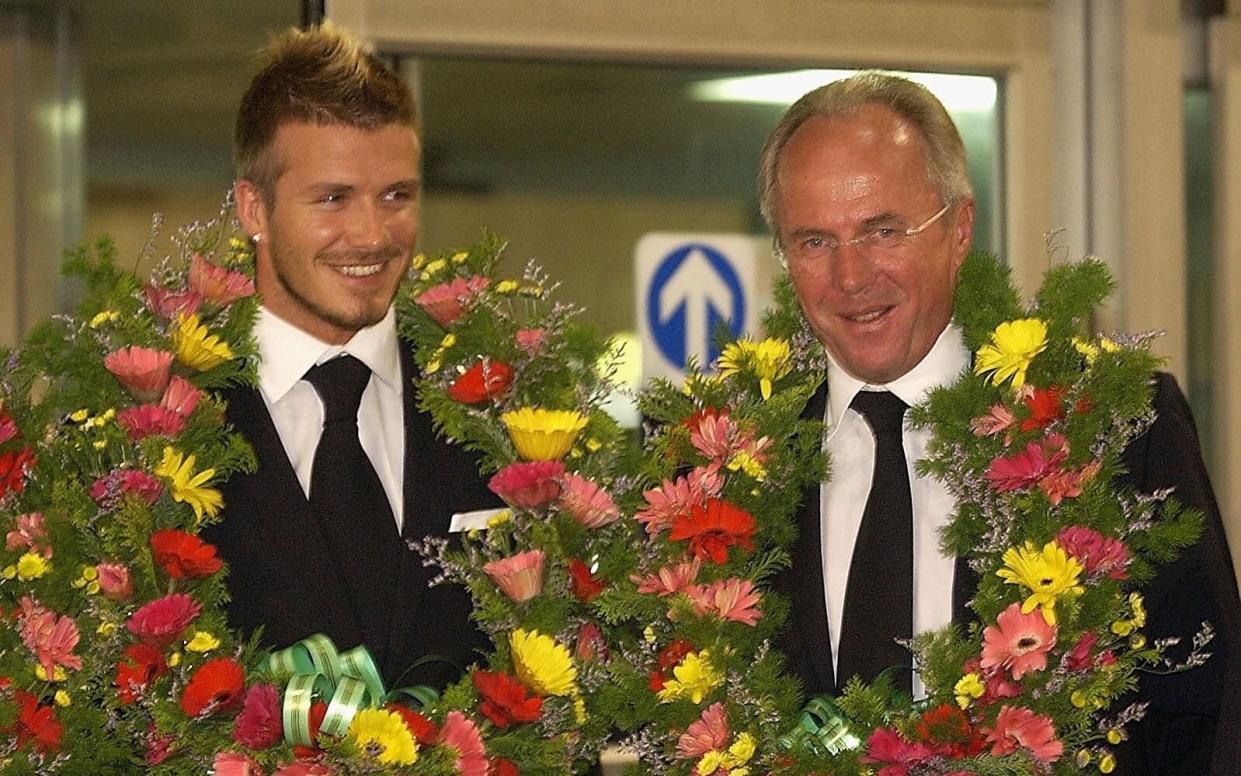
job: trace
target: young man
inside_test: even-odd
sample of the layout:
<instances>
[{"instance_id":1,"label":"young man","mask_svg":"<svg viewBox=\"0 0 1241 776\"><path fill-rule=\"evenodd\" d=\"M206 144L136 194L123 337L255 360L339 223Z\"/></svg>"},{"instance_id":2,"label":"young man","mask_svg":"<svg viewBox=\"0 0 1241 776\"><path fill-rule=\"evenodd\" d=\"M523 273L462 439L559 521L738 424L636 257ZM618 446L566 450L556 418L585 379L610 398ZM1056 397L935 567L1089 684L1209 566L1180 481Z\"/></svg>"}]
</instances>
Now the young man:
<instances>
[{"instance_id":1,"label":"young man","mask_svg":"<svg viewBox=\"0 0 1241 776\"><path fill-rule=\"evenodd\" d=\"M255 330L261 353L258 388L228 391L228 419L254 448L260 465L254 474L233 476L224 488L224 519L206 532L230 566L230 623L245 630L263 629L263 643L280 648L315 633L325 633L343 650L365 643L390 682L444 684L473 659L481 639L469 621L470 602L463 589L427 586L431 573L406 543L447 533L451 514L492 503L471 457L435 438L429 416L417 410L413 385L416 369L408 346L398 341L392 303L416 243L420 153L412 95L398 77L341 32L324 28L288 33L270 44L240 106L235 135L237 218L254 243L261 310ZM411 664L423 657L444 658L406 674Z\"/></svg>"},{"instance_id":2,"label":"young man","mask_svg":"<svg viewBox=\"0 0 1241 776\"><path fill-rule=\"evenodd\" d=\"M923 455L929 434L903 428L903 412L937 386L952 383L972 358L951 318L956 277L970 246L974 209L961 139L943 107L927 90L905 79L869 72L816 89L792 106L767 140L760 175L762 205L810 326L828 351L826 383L807 412L826 421L825 446L833 461L833 479L806 494L792 569L777 582L794 607L783 645L808 694L835 693L855 674L869 680L888 665L906 666L895 681L918 692L908 653L893 640L969 618L966 605L974 589L967 566L938 552L938 530L953 514L954 500L939 482L916 474L913 463ZM1116 772L1130 774L1235 773L1241 758L1237 737L1241 689L1241 607L1221 523L1186 403L1170 376L1156 376L1154 404L1160 420L1125 453L1130 483L1143 492L1175 486L1177 499L1207 515L1202 540L1165 569L1147 591L1150 637L1191 636L1208 620L1218 633L1207 665L1178 676L1145 678L1140 699L1151 702L1146 721L1133 727Z\"/></svg>"}]
</instances>

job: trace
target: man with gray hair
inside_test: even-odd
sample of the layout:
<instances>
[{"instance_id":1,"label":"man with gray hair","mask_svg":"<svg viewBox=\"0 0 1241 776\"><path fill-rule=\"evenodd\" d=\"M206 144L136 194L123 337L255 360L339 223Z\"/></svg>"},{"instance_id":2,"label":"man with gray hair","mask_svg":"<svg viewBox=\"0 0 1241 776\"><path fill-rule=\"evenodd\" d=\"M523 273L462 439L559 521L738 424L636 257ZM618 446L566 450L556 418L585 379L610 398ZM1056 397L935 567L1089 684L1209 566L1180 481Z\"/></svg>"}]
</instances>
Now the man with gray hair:
<instances>
[{"instance_id":1,"label":"man with gray hair","mask_svg":"<svg viewBox=\"0 0 1241 776\"><path fill-rule=\"evenodd\" d=\"M964 563L939 552L939 531L956 509L943 483L918 474L913 464L924 455L930 432L905 428L904 413L936 387L953 383L972 357L951 318L957 274L970 250L975 209L961 138L945 109L928 90L906 79L877 72L864 72L814 90L793 105L774 129L764 149L759 179L762 207L808 323L828 353L826 382L807 407L808 416L825 420L824 448L833 461L833 479L809 490L802 506L792 566L775 584L793 603L782 645L807 694L838 693L852 675L870 681L887 668L898 686L918 694L922 689L908 651L897 643L923 631L971 619L967 607L977 581ZM1206 514L1203 539L1159 574L1147 592L1150 637L1190 636L1209 620L1219 633L1207 664L1183 675L1146 677L1138 700L1150 701L1146 720L1131 729L1131 740L1118 751L1119 774L1238 773L1241 694L1241 606L1218 512L1186 402L1170 375L1154 378L1156 424L1126 450L1127 483L1144 492L1173 486L1179 501Z\"/></svg>"}]
</instances>

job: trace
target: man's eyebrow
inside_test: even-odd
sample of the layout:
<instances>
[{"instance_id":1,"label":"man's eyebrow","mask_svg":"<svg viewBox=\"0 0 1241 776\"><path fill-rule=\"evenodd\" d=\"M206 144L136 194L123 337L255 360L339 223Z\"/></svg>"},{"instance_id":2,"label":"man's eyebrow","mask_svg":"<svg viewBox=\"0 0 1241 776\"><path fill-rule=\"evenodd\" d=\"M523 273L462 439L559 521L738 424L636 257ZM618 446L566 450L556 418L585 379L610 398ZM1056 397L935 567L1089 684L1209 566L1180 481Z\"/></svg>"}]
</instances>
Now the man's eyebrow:
<instances>
[{"instance_id":1,"label":"man's eyebrow","mask_svg":"<svg viewBox=\"0 0 1241 776\"><path fill-rule=\"evenodd\" d=\"M385 189L406 188L418 188L421 184L421 178L410 178L397 181L390 184Z\"/></svg>"},{"instance_id":2,"label":"man's eyebrow","mask_svg":"<svg viewBox=\"0 0 1241 776\"><path fill-rule=\"evenodd\" d=\"M881 213L867 217L861 222L860 226L863 230L882 225L904 222L904 218L894 213L885 211Z\"/></svg>"},{"instance_id":3,"label":"man's eyebrow","mask_svg":"<svg viewBox=\"0 0 1241 776\"><path fill-rule=\"evenodd\" d=\"M798 239L808 237L820 237L829 234L827 230L811 227L797 227L789 231L790 238Z\"/></svg>"}]
</instances>

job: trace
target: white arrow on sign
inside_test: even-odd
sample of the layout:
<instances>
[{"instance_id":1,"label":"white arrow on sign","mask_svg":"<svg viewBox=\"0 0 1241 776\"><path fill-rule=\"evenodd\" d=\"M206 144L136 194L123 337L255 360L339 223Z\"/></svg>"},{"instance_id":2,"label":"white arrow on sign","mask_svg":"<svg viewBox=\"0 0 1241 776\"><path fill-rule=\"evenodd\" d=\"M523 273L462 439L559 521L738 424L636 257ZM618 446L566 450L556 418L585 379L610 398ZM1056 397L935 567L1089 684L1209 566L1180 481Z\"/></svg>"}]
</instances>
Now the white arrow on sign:
<instances>
[{"instance_id":1,"label":"white arrow on sign","mask_svg":"<svg viewBox=\"0 0 1241 776\"><path fill-rule=\"evenodd\" d=\"M701 248L693 248L685 258L674 274L660 290L658 307L661 327L683 303L686 307L685 324L686 357L696 356L700 366L706 364L709 358L709 306L714 306L718 310L732 311L732 292L729 287L719 276L714 267Z\"/></svg>"}]
</instances>

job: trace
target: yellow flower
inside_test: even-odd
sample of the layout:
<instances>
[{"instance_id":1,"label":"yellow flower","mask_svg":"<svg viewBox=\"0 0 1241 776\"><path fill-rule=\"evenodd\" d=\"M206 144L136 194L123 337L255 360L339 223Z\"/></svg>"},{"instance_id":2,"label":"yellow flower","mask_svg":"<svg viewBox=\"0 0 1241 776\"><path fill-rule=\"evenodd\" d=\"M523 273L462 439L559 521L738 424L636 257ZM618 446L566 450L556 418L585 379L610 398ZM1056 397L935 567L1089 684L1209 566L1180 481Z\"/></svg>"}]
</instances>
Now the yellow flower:
<instances>
[{"instance_id":1,"label":"yellow flower","mask_svg":"<svg viewBox=\"0 0 1241 776\"><path fill-rule=\"evenodd\" d=\"M16 576L21 581L29 581L41 578L50 570L51 565L41 554L33 552L25 552L18 560L16 564Z\"/></svg>"},{"instance_id":2,"label":"yellow flower","mask_svg":"<svg viewBox=\"0 0 1241 776\"><path fill-rule=\"evenodd\" d=\"M734 472L739 470L743 471L752 478L758 481L764 481L766 478L766 469L760 462L747 452L743 450L736 453L728 463L727 468Z\"/></svg>"},{"instance_id":3,"label":"yellow flower","mask_svg":"<svg viewBox=\"0 0 1241 776\"><path fill-rule=\"evenodd\" d=\"M187 315L182 313L177 316L175 327L172 333L172 340L178 359L188 366L199 371L207 371L233 358L233 354L228 344L215 335L210 334L207 328L201 324L197 315Z\"/></svg>"},{"instance_id":4,"label":"yellow flower","mask_svg":"<svg viewBox=\"0 0 1241 776\"><path fill-rule=\"evenodd\" d=\"M71 705L71 697L65 690L57 690L54 694L54 701L57 706L63 707L67 707Z\"/></svg>"},{"instance_id":5,"label":"yellow flower","mask_svg":"<svg viewBox=\"0 0 1241 776\"><path fill-rule=\"evenodd\" d=\"M1006 567L995 572L1008 583L1025 586L1031 590L1031 595L1023 602L1022 612L1027 614L1035 608L1040 608L1045 621L1050 625L1056 625L1055 608L1056 599L1063 594L1081 595L1083 589L1078 583L1079 576L1083 569L1076 559L1070 558L1056 542L1047 542L1040 552L1032 543L1026 542L1022 548L1010 548L1004 553L1003 560Z\"/></svg>"},{"instance_id":6,"label":"yellow flower","mask_svg":"<svg viewBox=\"0 0 1241 776\"><path fill-rule=\"evenodd\" d=\"M220 643L219 639L208 632L197 630L186 646L187 650L198 653L205 653L213 650L219 647Z\"/></svg>"},{"instance_id":7,"label":"yellow flower","mask_svg":"<svg viewBox=\"0 0 1241 776\"><path fill-rule=\"evenodd\" d=\"M210 516L217 515L223 503L221 492L213 488L204 486L215 474L214 468L209 468L195 474L193 470L197 459L194 455L184 456L169 446L165 446L161 463L154 470L155 474L167 480L174 500L188 504L193 508L197 520L201 520L204 513Z\"/></svg>"},{"instance_id":8,"label":"yellow flower","mask_svg":"<svg viewBox=\"0 0 1241 776\"><path fill-rule=\"evenodd\" d=\"M169 655L167 663L172 667L177 667L182 663L183 654L179 651L175 651Z\"/></svg>"},{"instance_id":9,"label":"yellow flower","mask_svg":"<svg viewBox=\"0 0 1241 776\"><path fill-rule=\"evenodd\" d=\"M37 678L42 681L55 682L65 681L67 675L63 667L59 665L54 666L53 672L50 678L46 671L42 663L35 666L34 672Z\"/></svg>"},{"instance_id":10,"label":"yellow flower","mask_svg":"<svg viewBox=\"0 0 1241 776\"><path fill-rule=\"evenodd\" d=\"M418 749L415 739L399 714L386 710L370 708L358 712L351 722L348 733L354 743L362 755L383 765L410 765L416 761Z\"/></svg>"},{"instance_id":11,"label":"yellow flower","mask_svg":"<svg viewBox=\"0 0 1241 776\"><path fill-rule=\"evenodd\" d=\"M990 380L993 385L1000 385L1011 378L1013 389L1019 389L1024 385L1026 372L1034 357L1046 348L1047 328L1042 320L1030 318L1001 323L992 334L991 343L983 346L977 351L974 370L977 375L993 373Z\"/></svg>"},{"instance_id":12,"label":"yellow flower","mask_svg":"<svg viewBox=\"0 0 1241 776\"><path fill-rule=\"evenodd\" d=\"M512 511L507 509L499 511L488 519L487 524L487 528L490 529L511 521L513 517Z\"/></svg>"},{"instance_id":13,"label":"yellow flower","mask_svg":"<svg viewBox=\"0 0 1241 776\"><path fill-rule=\"evenodd\" d=\"M506 412L501 417L519 454L527 460L558 460L568 453L579 433L587 424L587 418L575 411L556 411L539 408L524 407L517 410Z\"/></svg>"},{"instance_id":14,"label":"yellow flower","mask_svg":"<svg viewBox=\"0 0 1241 776\"><path fill-rule=\"evenodd\" d=\"M687 376L682 387L682 393L688 396L692 396L696 390L708 389L717 386L722 382L719 376L715 375L692 374Z\"/></svg>"},{"instance_id":15,"label":"yellow flower","mask_svg":"<svg viewBox=\"0 0 1241 776\"><path fill-rule=\"evenodd\" d=\"M447 333L441 341L439 348L442 350L454 346L457 340L456 335L452 333Z\"/></svg>"},{"instance_id":16,"label":"yellow flower","mask_svg":"<svg viewBox=\"0 0 1241 776\"><path fill-rule=\"evenodd\" d=\"M120 316L119 312L115 310L103 310L95 315L88 324L90 328L97 329L103 325L117 320Z\"/></svg>"},{"instance_id":17,"label":"yellow flower","mask_svg":"<svg viewBox=\"0 0 1241 776\"><path fill-rule=\"evenodd\" d=\"M735 773L737 768L750 760L756 749L756 743L752 735L746 731L737 736L734 742L729 748L725 758L725 765L730 769L730 773Z\"/></svg>"},{"instance_id":18,"label":"yellow flower","mask_svg":"<svg viewBox=\"0 0 1241 776\"><path fill-rule=\"evenodd\" d=\"M576 696L578 692L576 683L577 673L568 649L551 638L536 631L527 632L523 629L517 629L510 634L510 644L515 671L519 679L534 691L543 695Z\"/></svg>"},{"instance_id":19,"label":"yellow flower","mask_svg":"<svg viewBox=\"0 0 1241 776\"><path fill-rule=\"evenodd\" d=\"M974 700L979 698L985 693L985 688L978 673L971 672L964 675L954 686L954 691L958 705L963 709L968 708Z\"/></svg>"},{"instance_id":20,"label":"yellow flower","mask_svg":"<svg viewBox=\"0 0 1241 776\"><path fill-rule=\"evenodd\" d=\"M90 417L88 409L80 409L69 414L69 419L80 424L84 422Z\"/></svg>"},{"instance_id":21,"label":"yellow flower","mask_svg":"<svg viewBox=\"0 0 1241 776\"><path fill-rule=\"evenodd\" d=\"M1092 365L1101 352L1106 352L1111 353L1120 350L1120 346L1112 340L1106 337L1100 337L1098 347L1089 341L1076 337L1072 337L1072 343L1079 354L1085 357L1088 365Z\"/></svg>"},{"instance_id":22,"label":"yellow flower","mask_svg":"<svg viewBox=\"0 0 1241 776\"><path fill-rule=\"evenodd\" d=\"M1136 630L1145 626L1146 622L1146 614L1143 597L1140 593L1134 592L1129 594L1129 604L1132 611L1132 618L1114 621L1111 627L1112 632L1120 636L1129 636ZM1141 645L1134 648L1140 649Z\"/></svg>"},{"instance_id":23,"label":"yellow flower","mask_svg":"<svg viewBox=\"0 0 1241 776\"><path fill-rule=\"evenodd\" d=\"M426 262L426 257L424 253L418 253L413 257L411 265L414 270L421 270Z\"/></svg>"},{"instance_id":24,"label":"yellow flower","mask_svg":"<svg viewBox=\"0 0 1241 776\"><path fill-rule=\"evenodd\" d=\"M575 719L578 725L581 725L585 723L587 719L586 707L584 698L578 695L574 697L573 704Z\"/></svg>"},{"instance_id":25,"label":"yellow flower","mask_svg":"<svg viewBox=\"0 0 1241 776\"><path fill-rule=\"evenodd\" d=\"M658 692L660 702L669 702L675 700L688 698L693 704L700 704L709 693L722 684L723 678L710 662L709 650L688 653L673 670L673 679L667 681L663 689Z\"/></svg>"},{"instance_id":26,"label":"yellow flower","mask_svg":"<svg viewBox=\"0 0 1241 776\"><path fill-rule=\"evenodd\" d=\"M703 776L708 776L722 767L723 754L717 750L710 750L702 756L697 764L696 769L697 773Z\"/></svg>"},{"instance_id":27,"label":"yellow flower","mask_svg":"<svg viewBox=\"0 0 1241 776\"><path fill-rule=\"evenodd\" d=\"M1100 772L1106 774L1112 773L1115 769L1116 765L1116 761L1114 755L1110 753L1106 753L1100 759L1098 765Z\"/></svg>"},{"instance_id":28,"label":"yellow flower","mask_svg":"<svg viewBox=\"0 0 1241 776\"><path fill-rule=\"evenodd\" d=\"M495 287L495 292L502 295L506 295L511 294L517 291L519 287L519 283L515 280L507 279L498 282Z\"/></svg>"},{"instance_id":29,"label":"yellow flower","mask_svg":"<svg viewBox=\"0 0 1241 776\"><path fill-rule=\"evenodd\" d=\"M467 260L469 255L468 252L457 252L451 257L450 261L454 264L462 264Z\"/></svg>"},{"instance_id":30,"label":"yellow flower","mask_svg":"<svg viewBox=\"0 0 1241 776\"><path fill-rule=\"evenodd\" d=\"M109 621L104 621L97 628L97 634L106 638L115 633L118 629L117 623Z\"/></svg>"},{"instance_id":31,"label":"yellow flower","mask_svg":"<svg viewBox=\"0 0 1241 776\"><path fill-rule=\"evenodd\" d=\"M726 379L740 373L758 378L760 383L760 393L764 399L770 398L774 382L788 374L792 367L791 349L788 340L774 338L768 338L758 343L745 339L738 340L726 346L719 359L720 376Z\"/></svg>"}]
</instances>

